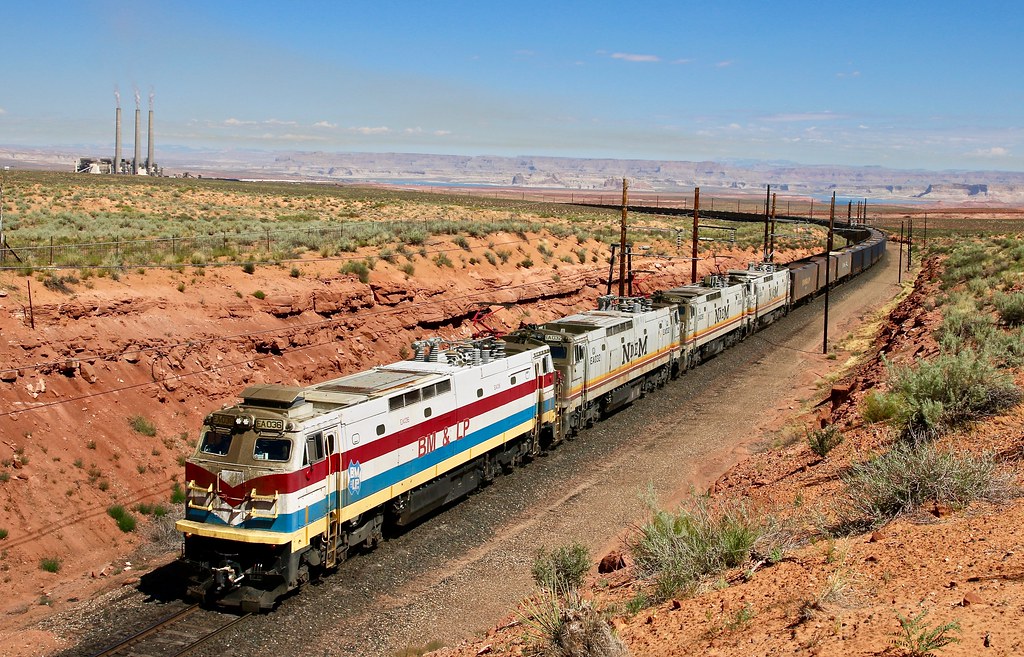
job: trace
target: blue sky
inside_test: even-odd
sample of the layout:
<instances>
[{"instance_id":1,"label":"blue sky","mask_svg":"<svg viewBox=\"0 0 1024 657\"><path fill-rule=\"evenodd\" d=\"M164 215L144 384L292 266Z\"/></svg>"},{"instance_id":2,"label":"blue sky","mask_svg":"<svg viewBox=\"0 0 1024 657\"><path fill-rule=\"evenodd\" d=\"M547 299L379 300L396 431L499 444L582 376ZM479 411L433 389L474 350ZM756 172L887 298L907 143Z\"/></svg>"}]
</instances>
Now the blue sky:
<instances>
[{"instance_id":1,"label":"blue sky","mask_svg":"<svg viewBox=\"0 0 1024 657\"><path fill-rule=\"evenodd\" d=\"M1010 2L695 2L422 1L330 2L57 2L10 0L4 4L0 77L0 145L71 146L112 152L115 90L125 113L125 144L132 147L131 111L154 102L158 149L174 146L219 149L366 151L691 160L785 160L808 164L878 165L897 168L1024 170L1024 3Z\"/></svg>"}]
</instances>

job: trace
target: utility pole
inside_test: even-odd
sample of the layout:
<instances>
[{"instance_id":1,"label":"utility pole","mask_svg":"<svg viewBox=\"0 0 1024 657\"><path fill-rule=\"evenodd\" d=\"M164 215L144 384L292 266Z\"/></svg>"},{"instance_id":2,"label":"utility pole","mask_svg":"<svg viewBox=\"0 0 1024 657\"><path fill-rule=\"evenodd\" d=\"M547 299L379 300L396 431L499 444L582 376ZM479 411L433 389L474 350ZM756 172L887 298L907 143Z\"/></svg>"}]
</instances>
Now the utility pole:
<instances>
[{"instance_id":1,"label":"utility pole","mask_svg":"<svg viewBox=\"0 0 1024 657\"><path fill-rule=\"evenodd\" d=\"M624 177L622 181L622 206L620 232L619 260L620 268L618 292L619 297L625 297L626 268L627 218L628 194L628 180Z\"/></svg>"},{"instance_id":2,"label":"utility pole","mask_svg":"<svg viewBox=\"0 0 1024 657\"><path fill-rule=\"evenodd\" d=\"M833 192L830 208L826 255L825 299L824 304L823 354L828 354L828 328L829 306L830 297L829 294L831 266L832 260L834 219L835 211L835 192Z\"/></svg>"},{"instance_id":3,"label":"utility pole","mask_svg":"<svg viewBox=\"0 0 1024 657\"><path fill-rule=\"evenodd\" d=\"M699 187L695 187L694 192L693 224L692 241L691 283L696 283L697 278L698 260L698 234L699 212Z\"/></svg>"},{"instance_id":4,"label":"utility pole","mask_svg":"<svg viewBox=\"0 0 1024 657\"><path fill-rule=\"evenodd\" d=\"M902 273L903 253L904 222L901 219L901 226L899 244L898 277L898 284L901 284Z\"/></svg>"},{"instance_id":5,"label":"utility pole","mask_svg":"<svg viewBox=\"0 0 1024 657\"><path fill-rule=\"evenodd\" d=\"M764 231L763 254L762 262L767 262L769 259L769 232L770 206L771 196L770 185L767 185L765 202L764 207Z\"/></svg>"},{"instance_id":6,"label":"utility pole","mask_svg":"<svg viewBox=\"0 0 1024 657\"><path fill-rule=\"evenodd\" d=\"M774 262L775 246L776 218L776 194L772 194L771 213L770 247L768 262Z\"/></svg>"},{"instance_id":7,"label":"utility pole","mask_svg":"<svg viewBox=\"0 0 1024 657\"><path fill-rule=\"evenodd\" d=\"M0 263L4 262L6 258L6 243L3 228L4 191L4 183L7 176L0 176Z\"/></svg>"},{"instance_id":8,"label":"utility pole","mask_svg":"<svg viewBox=\"0 0 1024 657\"><path fill-rule=\"evenodd\" d=\"M909 272L912 267L912 256L913 234L913 219L908 219L907 242L907 271Z\"/></svg>"}]
</instances>

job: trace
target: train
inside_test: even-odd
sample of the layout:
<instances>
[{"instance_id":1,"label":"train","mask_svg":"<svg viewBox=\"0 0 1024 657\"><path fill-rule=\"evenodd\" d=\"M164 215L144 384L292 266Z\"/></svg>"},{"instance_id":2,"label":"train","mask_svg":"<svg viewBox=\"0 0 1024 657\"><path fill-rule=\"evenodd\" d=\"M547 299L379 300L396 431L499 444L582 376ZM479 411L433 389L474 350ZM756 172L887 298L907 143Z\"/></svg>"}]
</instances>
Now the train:
<instances>
[{"instance_id":1,"label":"train","mask_svg":"<svg viewBox=\"0 0 1024 657\"><path fill-rule=\"evenodd\" d=\"M370 549L383 540L385 528L404 528L547 451L788 313L826 288L868 269L884 256L887 238L874 228L856 228L849 234L858 240L845 248L784 264L765 262L707 277L698 283L660 291L645 297L601 296L597 308L536 325L525 325L506 335L450 340L435 337L414 342L409 359L307 386L260 384L243 389L240 401L205 416L194 453L185 462L185 515L175 526L183 534L182 561L188 572L187 596L212 604L246 611L271 610L284 595L337 566L355 550Z\"/></svg>"}]
</instances>

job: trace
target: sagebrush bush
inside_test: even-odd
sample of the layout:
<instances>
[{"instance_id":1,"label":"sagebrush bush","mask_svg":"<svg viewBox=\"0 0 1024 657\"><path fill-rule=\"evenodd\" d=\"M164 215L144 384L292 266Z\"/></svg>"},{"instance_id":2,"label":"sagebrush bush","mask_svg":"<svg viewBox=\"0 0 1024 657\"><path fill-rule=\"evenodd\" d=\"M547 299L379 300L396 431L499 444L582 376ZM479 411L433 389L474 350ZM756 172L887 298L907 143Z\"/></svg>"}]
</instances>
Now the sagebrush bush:
<instances>
[{"instance_id":1,"label":"sagebrush bush","mask_svg":"<svg viewBox=\"0 0 1024 657\"><path fill-rule=\"evenodd\" d=\"M113 505L107 509L108 515L114 519L119 529L125 533L133 532L136 527L136 518L121 505Z\"/></svg>"},{"instance_id":2,"label":"sagebrush bush","mask_svg":"<svg viewBox=\"0 0 1024 657\"><path fill-rule=\"evenodd\" d=\"M1010 326L1018 326L1024 323L1024 292L1014 292L1007 294L996 294L993 298L993 303L1003 323Z\"/></svg>"},{"instance_id":3,"label":"sagebrush bush","mask_svg":"<svg viewBox=\"0 0 1024 657\"><path fill-rule=\"evenodd\" d=\"M994 414L1014 405L1022 399L1022 393L1009 374L1000 370L987 358L971 349L965 348L954 354L943 354L931 361L921 363L916 367L889 366L890 384L894 393L900 396L899 422L904 437L914 441L932 438L957 425Z\"/></svg>"},{"instance_id":4,"label":"sagebrush bush","mask_svg":"<svg viewBox=\"0 0 1024 657\"><path fill-rule=\"evenodd\" d=\"M352 261L348 261L341 266L340 273L345 274L352 274L356 275L361 283L366 284L369 282L370 268L366 262L362 260L354 260Z\"/></svg>"},{"instance_id":5,"label":"sagebrush bush","mask_svg":"<svg viewBox=\"0 0 1024 657\"><path fill-rule=\"evenodd\" d=\"M876 526L900 515L914 511L926 502L935 501L961 508L975 500L1001 501L1013 494L1014 490L1010 476L999 472L993 456L941 451L932 444L913 445L898 443L890 451L863 462L854 464L843 477L845 489L843 498L840 503L843 522Z\"/></svg>"},{"instance_id":6,"label":"sagebrush bush","mask_svg":"<svg viewBox=\"0 0 1024 657\"><path fill-rule=\"evenodd\" d=\"M886 421L891 419L897 416L899 412L899 401L897 395L887 393L879 391L871 391L864 397L863 408L861 414L864 422L870 424Z\"/></svg>"},{"instance_id":7,"label":"sagebrush bush","mask_svg":"<svg viewBox=\"0 0 1024 657\"><path fill-rule=\"evenodd\" d=\"M640 577L654 578L658 599L666 599L681 592L692 592L703 578L736 566L748 559L752 548L768 531L769 525L775 521L769 516L753 512L742 502L730 501L716 502L705 496L697 496L675 513L662 510L653 510L652 516L627 542Z\"/></svg>"},{"instance_id":8,"label":"sagebrush bush","mask_svg":"<svg viewBox=\"0 0 1024 657\"><path fill-rule=\"evenodd\" d=\"M539 586L548 588L561 593L575 590L582 586L590 566L591 556L587 547L580 543L575 542L567 546L558 547L549 552L543 547L538 550L531 570L534 581Z\"/></svg>"},{"instance_id":9,"label":"sagebrush bush","mask_svg":"<svg viewBox=\"0 0 1024 657\"><path fill-rule=\"evenodd\" d=\"M547 589L543 589L540 593L522 602L519 612L520 619L539 650L536 654L552 657L628 657L629 652L620 639L613 634L607 622L591 603L574 591L562 597Z\"/></svg>"},{"instance_id":10,"label":"sagebrush bush","mask_svg":"<svg viewBox=\"0 0 1024 657\"><path fill-rule=\"evenodd\" d=\"M834 425L830 424L825 427L813 430L808 432L807 437L808 445L815 454L823 458L831 451L843 441L843 436L840 430Z\"/></svg>"},{"instance_id":11,"label":"sagebrush bush","mask_svg":"<svg viewBox=\"0 0 1024 657\"><path fill-rule=\"evenodd\" d=\"M128 419L130 427L136 432L143 435L152 437L156 436L157 430L155 424L144 416L136 415Z\"/></svg>"}]
</instances>

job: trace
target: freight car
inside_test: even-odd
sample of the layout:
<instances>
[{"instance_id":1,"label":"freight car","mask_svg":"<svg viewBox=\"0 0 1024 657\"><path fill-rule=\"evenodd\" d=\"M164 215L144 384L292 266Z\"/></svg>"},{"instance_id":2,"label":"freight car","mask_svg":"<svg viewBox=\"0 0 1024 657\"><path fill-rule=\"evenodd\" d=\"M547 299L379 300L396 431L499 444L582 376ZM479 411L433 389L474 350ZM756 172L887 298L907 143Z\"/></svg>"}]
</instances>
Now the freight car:
<instances>
[{"instance_id":1,"label":"freight car","mask_svg":"<svg viewBox=\"0 0 1024 657\"><path fill-rule=\"evenodd\" d=\"M823 290L828 266L830 283L868 269L885 254L885 236L868 228L859 244L783 266L765 262L642 298L601 297L598 309L522 328L506 336L452 342L436 338L414 342L412 359L304 387L266 384L245 389L238 404L210 413L204 421L195 453L187 460L185 518L176 524L183 535L183 561L189 569L189 595L246 610L269 609L283 595L344 560L352 549L375 546L382 538L385 525L404 526L452 502L650 392L778 318Z\"/></svg>"}]
</instances>

